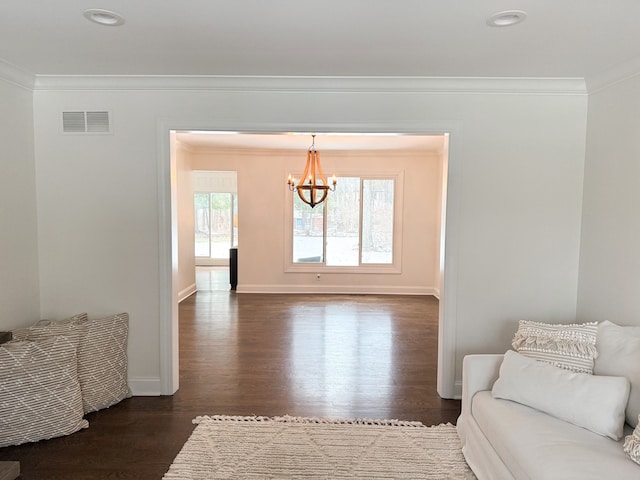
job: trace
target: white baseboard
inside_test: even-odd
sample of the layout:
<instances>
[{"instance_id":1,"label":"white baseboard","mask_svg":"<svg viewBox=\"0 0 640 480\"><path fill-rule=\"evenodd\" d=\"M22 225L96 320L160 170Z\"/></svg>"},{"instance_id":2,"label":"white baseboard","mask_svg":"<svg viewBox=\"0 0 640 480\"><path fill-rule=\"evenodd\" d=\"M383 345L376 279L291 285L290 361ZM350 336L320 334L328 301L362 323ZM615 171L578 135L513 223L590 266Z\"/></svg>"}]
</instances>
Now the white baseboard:
<instances>
[{"instance_id":1,"label":"white baseboard","mask_svg":"<svg viewBox=\"0 0 640 480\"><path fill-rule=\"evenodd\" d=\"M178 303L182 302L184 300L195 293L196 293L197 289L196 285L194 282L193 284L182 290L178 292Z\"/></svg>"},{"instance_id":2,"label":"white baseboard","mask_svg":"<svg viewBox=\"0 0 640 480\"><path fill-rule=\"evenodd\" d=\"M129 387L131 390L133 396L161 396L161 385L160 378L129 378L128 381Z\"/></svg>"},{"instance_id":3,"label":"white baseboard","mask_svg":"<svg viewBox=\"0 0 640 480\"><path fill-rule=\"evenodd\" d=\"M460 400L462 397L462 381L460 380L456 380L454 384L454 399Z\"/></svg>"},{"instance_id":4,"label":"white baseboard","mask_svg":"<svg viewBox=\"0 0 640 480\"><path fill-rule=\"evenodd\" d=\"M289 294L371 294L404 295L424 295L435 296L438 292L436 288L431 287L403 286L399 287L393 286L361 285L318 285L314 284L300 285L255 285L239 284L237 288L237 293L266 293Z\"/></svg>"}]
</instances>

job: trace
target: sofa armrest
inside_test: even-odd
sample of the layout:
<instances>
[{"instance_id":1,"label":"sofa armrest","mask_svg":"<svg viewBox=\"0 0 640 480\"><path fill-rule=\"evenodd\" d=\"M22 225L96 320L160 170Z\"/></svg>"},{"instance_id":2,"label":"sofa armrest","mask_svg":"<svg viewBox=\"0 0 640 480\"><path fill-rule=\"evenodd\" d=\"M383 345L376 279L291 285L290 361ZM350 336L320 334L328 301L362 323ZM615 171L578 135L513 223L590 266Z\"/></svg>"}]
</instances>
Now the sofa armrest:
<instances>
[{"instance_id":1,"label":"sofa armrest","mask_svg":"<svg viewBox=\"0 0 640 480\"><path fill-rule=\"evenodd\" d=\"M471 414L471 401L476 392L480 391L491 390L499 375L499 371L504 355L502 354L476 354L472 355L466 355L463 360L462 382L462 396L461 411L462 415Z\"/></svg>"}]
</instances>

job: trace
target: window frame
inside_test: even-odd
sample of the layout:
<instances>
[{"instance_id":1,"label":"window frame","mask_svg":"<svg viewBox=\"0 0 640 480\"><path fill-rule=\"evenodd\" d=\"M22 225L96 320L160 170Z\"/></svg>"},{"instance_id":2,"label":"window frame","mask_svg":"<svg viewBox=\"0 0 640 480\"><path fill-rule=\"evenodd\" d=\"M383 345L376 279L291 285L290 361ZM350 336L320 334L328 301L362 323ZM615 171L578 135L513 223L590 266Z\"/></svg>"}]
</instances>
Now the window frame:
<instances>
[{"instance_id":1,"label":"window frame","mask_svg":"<svg viewBox=\"0 0 640 480\"><path fill-rule=\"evenodd\" d=\"M324 263L326 259L326 237L323 236L323 263L293 263L293 201L291 196L297 194L286 189L284 206L284 273L354 273L387 274L402 274L402 251L404 180L404 170L398 170L366 174L361 172L343 171L335 173L338 180L336 188L340 188L340 177L357 177L363 180L394 179L394 214L393 237L393 259L391 264L361 264L357 266L328 266ZM362 200L359 213L360 229L360 236L362 236ZM323 227L326 236L327 224L326 210L323 219ZM361 250L362 240L360 239L359 261L361 261Z\"/></svg>"}]
</instances>

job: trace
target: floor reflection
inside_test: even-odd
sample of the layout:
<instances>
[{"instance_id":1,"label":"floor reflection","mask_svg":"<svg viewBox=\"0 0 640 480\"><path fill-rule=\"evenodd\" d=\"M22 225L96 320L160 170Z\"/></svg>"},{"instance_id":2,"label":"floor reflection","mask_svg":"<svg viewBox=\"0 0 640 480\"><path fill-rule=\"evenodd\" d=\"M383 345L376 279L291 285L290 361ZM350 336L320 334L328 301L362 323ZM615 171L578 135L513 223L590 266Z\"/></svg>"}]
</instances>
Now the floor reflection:
<instances>
[{"instance_id":1,"label":"floor reflection","mask_svg":"<svg viewBox=\"0 0 640 480\"><path fill-rule=\"evenodd\" d=\"M199 292L216 291L230 291L230 286L229 267L223 266L198 266L196 269L196 286Z\"/></svg>"},{"instance_id":2,"label":"floor reflection","mask_svg":"<svg viewBox=\"0 0 640 480\"><path fill-rule=\"evenodd\" d=\"M296 316L291 325L292 342L290 352L291 390L297 403L317 402L330 405L323 414L327 415L334 414L342 409L349 410L364 401L380 405L388 404L393 396L392 386L393 344L393 324L388 313L363 314L354 307L326 305L304 308L306 315Z\"/></svg>"}]
</instances>

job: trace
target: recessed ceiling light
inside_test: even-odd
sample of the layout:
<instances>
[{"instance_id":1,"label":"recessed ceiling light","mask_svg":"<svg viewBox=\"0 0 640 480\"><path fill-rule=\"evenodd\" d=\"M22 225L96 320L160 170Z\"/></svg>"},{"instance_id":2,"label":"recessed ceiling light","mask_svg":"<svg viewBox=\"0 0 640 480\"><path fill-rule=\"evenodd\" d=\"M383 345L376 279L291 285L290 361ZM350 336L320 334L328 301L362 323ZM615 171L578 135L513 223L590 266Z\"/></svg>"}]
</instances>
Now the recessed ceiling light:
<instances>
[{"instance_id":1,"label":"recessed ceiling light","mask_svg":"<svg viewBox=\"0 0 640 480\"><path fill-rule=\"evenodd\" d=\"M511 26L521 22L525 20L527 13L523 11L517 10L511 10L499 12L491 16L487 21L487 25L495 27L502 27Z\"/></svg>"},{"instance_id":2,"label":"recessed ceiling light","mask_svg":"<svg viewBox=\"0 0 640 480\"><path fill-rule=\"evenodd\" d=\"M84 16L89 20L95 23L106 26L118 26L124 24L124 18L119 14L115 12L107 10L101 9L89 9L84 11Z\"/></svg>"}]
</instances>

